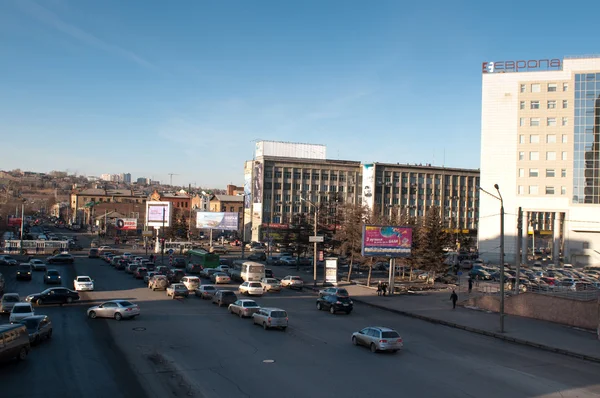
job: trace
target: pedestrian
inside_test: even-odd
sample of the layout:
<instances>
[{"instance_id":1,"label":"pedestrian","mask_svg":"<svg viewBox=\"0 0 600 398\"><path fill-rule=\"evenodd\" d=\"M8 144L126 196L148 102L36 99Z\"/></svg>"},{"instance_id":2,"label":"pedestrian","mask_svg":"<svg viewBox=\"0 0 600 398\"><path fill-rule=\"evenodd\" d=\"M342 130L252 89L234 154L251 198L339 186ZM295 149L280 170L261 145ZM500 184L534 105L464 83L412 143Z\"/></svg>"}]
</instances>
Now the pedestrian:
<instances>
[{"instance_id":1,"label":"pedestrian","mask_svg":"<svg viewBox=\"0 0 600 398\"><path fill-rule=\"evenodd\" d=\"M450 298L452 302L453 306L453 310L454 309L456 308L456 303L458 299L458 296L454 290L452 290L452 293Z\"/></svg>"},{"instance_id":2,"label":"pedestrian","mask_svg":"<svg viewBox=\"0 0 600 398\"><path fill-rule=\"evenodd\" d=\"M377 288L377 295L380 296L382 295L382 282L380 281L378 281Z\"/></svg>"},{"instance_id":3,"label":"pedestrian","mask_svg":"<svg viewBox=\"0 0 600 398\"><path fill-rule=\"evenodd\" d=\"M382 285L382 288L383 296L387 295L386 294L387 288L388 286L386 282L385 281Z\"/></svg>"},{"instance_id":4,"label":"pedestrian","mask_svg":"<svg viewBox=\"0 0 600 398\"><path fill-rule=\"evenodd\" d=\"M471 294L473 285L473 279L470 277L469 276L468 283L468 290L469 294Z\"/></svg>"}]
</instances>

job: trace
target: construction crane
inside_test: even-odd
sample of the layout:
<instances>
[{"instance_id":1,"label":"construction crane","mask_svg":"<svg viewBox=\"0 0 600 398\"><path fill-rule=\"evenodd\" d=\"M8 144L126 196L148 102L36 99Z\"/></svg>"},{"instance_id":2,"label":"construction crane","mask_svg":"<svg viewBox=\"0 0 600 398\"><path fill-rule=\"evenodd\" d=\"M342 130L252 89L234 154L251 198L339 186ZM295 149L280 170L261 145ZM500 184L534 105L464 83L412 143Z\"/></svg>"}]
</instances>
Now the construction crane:
<instances>
[{"instance_id":1,"label":"construction crane","mask_svg":"<svg viewBox=\"0 0 600 398\"><path fill-rule=\"evenodd\" d=\"M178 175L180 174L172 173L168 173L168 174L170 177L170 184L172 187L172 179L174 175Z\"/></svg>"}]
</instances>

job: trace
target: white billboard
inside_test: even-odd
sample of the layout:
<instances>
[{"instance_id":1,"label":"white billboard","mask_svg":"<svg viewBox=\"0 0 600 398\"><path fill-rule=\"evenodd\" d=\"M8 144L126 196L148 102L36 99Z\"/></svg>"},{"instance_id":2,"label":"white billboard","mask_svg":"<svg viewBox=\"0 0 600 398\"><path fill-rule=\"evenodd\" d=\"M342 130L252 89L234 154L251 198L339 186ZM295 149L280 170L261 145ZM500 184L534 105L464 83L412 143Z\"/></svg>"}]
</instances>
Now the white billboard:
<instances>
[{"instance_id":1,"label":"white billboard","mask_svg":"<svg viewBox=\"0 0 600 398\"><path fill-rule=\"evenodd\" d=\"M238 230L239 214L234 212L199 212L195 214L197 214L196 226L199 229L211 229L230 230L234 231Z\"/></svg>"},{"instance_id":2,"label":"white billboard","mask_svg":"<svg viewBox=\"0 0 600 398\"><path fill-rule=\"evenodd\" d=\"M256 143L255 150L255 157L269 156L276 157L315 159L326 160L326 146L317 144L296 143L273 141L260 141Z\"/></svg>"},{"instance_id":3,"label":"white billboard","mask_svg":"<svg viewBox=\"0 0 600 398\"><path fill-rule=\"evenodd\" d=\"M375 184L375 164L364 164L362 172L362 203L367 206L372 211L374 206Z\"/></svg>"},{"instance_id":4,"label":"white billboard","mask_svg":"<svg viewBox=\"0 0 600 398\"><path fill-rule=\"evenodd\" d=\"M152 227L160 228L164 226L165 227L170 227L171 211L171 202L159 201L147 201L146 204L146 225Z\"/></svg>"}]
</instances>

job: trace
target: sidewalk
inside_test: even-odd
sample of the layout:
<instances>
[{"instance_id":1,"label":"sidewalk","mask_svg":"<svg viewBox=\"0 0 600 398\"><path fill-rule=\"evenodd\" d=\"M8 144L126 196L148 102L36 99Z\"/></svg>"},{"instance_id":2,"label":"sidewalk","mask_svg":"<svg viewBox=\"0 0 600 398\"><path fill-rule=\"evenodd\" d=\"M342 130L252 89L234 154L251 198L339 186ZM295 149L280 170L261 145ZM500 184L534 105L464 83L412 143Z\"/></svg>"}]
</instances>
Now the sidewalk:
<instances>
[{"instance_id":1,"label":"sidewalk","mask_svg":"<svg viewBox=\"0 0 600 398\"><path fill-rule=\"evenodd\" d=\"M499 315L475 309L464 308L459 306L453 311L449 292L424 293L411 295L377 296L376 289L361 285L343 283L339 284L344 286L349 292L354 301L377 308L407 316L504 340L510 342L529 346L565 355L596 362L600 362L600 342L597 337L596 333L580 330L549 322L514 316L505 316L505 332L500 334ZM301 276L305 281L305 287L312 289L313 280L311 268L310 276L304 269L298 272L288 267L272 267L277 277L292 274Z\"/></svg>"}]
</instances>

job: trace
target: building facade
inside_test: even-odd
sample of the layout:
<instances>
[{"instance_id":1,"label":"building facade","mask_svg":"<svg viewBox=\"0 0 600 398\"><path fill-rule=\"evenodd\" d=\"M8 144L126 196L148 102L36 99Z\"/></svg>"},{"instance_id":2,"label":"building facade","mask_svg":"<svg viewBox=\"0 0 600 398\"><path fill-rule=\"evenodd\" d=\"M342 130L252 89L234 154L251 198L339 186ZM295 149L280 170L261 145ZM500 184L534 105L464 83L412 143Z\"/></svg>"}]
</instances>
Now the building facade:
<instances>
[{"instance_id":1,"label":"building facade","mask_svg":"<svg viewBox=\"0 0 600 398\"><path fill-rule=\"evenodd\" d=\"M600 264L600 56L546 60L487 62L482 65L481 187L495 194L494 184L498 184L505 208L505 261L526 261L529 252L540 249L552 252L553 262L557 263L562 256L565 262L581 265ZM490 195L482 194L480 208L479 241L482 257L499 258L499 201ZM517 215L520 207L523 212L523 234L519 236ZM524 250L518 251L518 242Z\"/></svg>"},{"instance_id":2,"label":"building facade","mask_svg":"<svg viewBox=\"0 0 600 398\"><path fill-rule=\"evenodd\" d=\"M143 209L147 198L145 193L127 189L85 189L81 190L74 190L70 196L70 212L69 217L71 222L82 225L87 225L93 222L95 212L100 210L105 211L113 210L114 204L119 203L119 211L128 214L132 214L136 213L138 218L144 215L145 209L140 216L140 209Z\"/></svg>"}]
</instances>

